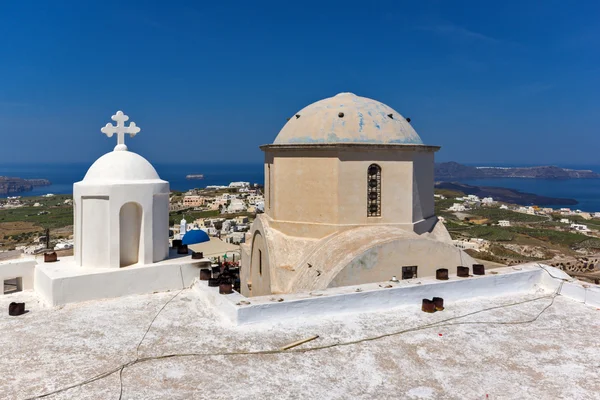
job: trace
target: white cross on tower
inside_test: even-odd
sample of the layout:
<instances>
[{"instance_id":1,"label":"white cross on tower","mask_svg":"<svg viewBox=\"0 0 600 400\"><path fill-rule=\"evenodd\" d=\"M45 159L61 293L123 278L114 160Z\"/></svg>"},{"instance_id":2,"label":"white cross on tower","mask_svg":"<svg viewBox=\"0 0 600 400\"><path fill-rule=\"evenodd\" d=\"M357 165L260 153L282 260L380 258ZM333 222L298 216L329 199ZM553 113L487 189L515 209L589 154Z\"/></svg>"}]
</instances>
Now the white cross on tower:
<instances>
[{"instance_id":1,"label":"white cross on tower","mask_svg":"<svg viewBox=\"0 0 600 400\"><path fill-rule=\"evenodd\" d=\"M110 118L117 123L115 126L110 123L108 123L100 130L109 137L112 137L116 132L117 136L117 144L114 149L116 151L126 151L127 147L124 142L125 133L133 137L140 132L140 128L136 126L135 122L131 122L129 126L125 126L124 122L129 120L129 117L121 111L117 111L116 114Z\"/></svg>"}]
</instances>

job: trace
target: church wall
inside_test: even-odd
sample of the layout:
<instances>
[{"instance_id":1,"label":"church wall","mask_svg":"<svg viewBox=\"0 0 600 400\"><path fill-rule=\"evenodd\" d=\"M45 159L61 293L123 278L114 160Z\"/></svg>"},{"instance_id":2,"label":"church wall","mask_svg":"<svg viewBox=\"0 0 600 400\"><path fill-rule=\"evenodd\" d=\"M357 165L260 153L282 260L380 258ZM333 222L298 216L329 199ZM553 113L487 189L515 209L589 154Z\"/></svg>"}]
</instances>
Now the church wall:
<instances>
[{"instance_id":1,"label":"church wall","mask_svg":"<svg viewBox=\"0 0 600 400\"><path fill-rule=\"evenodd\" d=\"M412 160L413 154L409 152L385 152L345 151L340 153L339 176L338 184L339 188L339 224L399 224L412 222L412 177L413 171ZM367 217L367 170L372 163L381 166L381 217Z\"/></svg>"},{"instance_id":2,"label":"church wall","mask_svg":"<svg viewBox=\"0 0 600 400\"><path fill-rule=\"evenodd\" d=\"M111 241L109 229L110 224L106 221L110 221L109 204L109 196L83 196L81 199L81 225L83 228L80 233L82 238L80 240L82 265L88 267L107 267L110 263L110 255L109 246Z\"/></svg>"},{"instance_id":3,"label":"church wall","mask_svg":"<svg viewBox=\"0 0 600 400\"><path fill-rule=\"evenodd\" d=\"M310 149L275 151L265 151L265 194L266 214L273 218L272 227L288 235L309 238L322 238L344 227L378 224L395 224L420 233L428 231L433 224L422 220L434 215L433 202L433 152L420 150L363 149L341 148L330 150ZM367 216L367 170L372 163L381 166L381 217L371 217Z\"/></svg>"},{"instance_id":4,"label":"church wall","mask_svg":"<svg viewBox=\"0 0 600 400\"><path fill-rule=\"evenodd\" d=\"M269 255L266 243L261 233L258 231L255 232L252 244L251 256L251 260L249 272L250 281L241 282L241 285L246 285L251 284L251 289L249 292L251 296L258 296L271 294L270 276L271 270L269 259Z\"/></svg>"},{"instance_id":5,"label":"church wall","mask_svg":"<svg viewBox=\"0 0 600 400\"><path fill-rule=\"evenodd\" d=\"M428 218L435 214L434 209L434 153L416 153L414 158L413 183L413 223Z\"/></svg>"},{"instance_id":6,"label":"church wall","mask_svg":"<svg viewBox=\"0 0 600 400\"><path fill-rule=\"evenodd\" d=\"M333 278L328 287L334 287L388 281L395 275L400 281L402 277L402 266L418 266L417 276L421 278L434 276L437 268L448 268L451 275L456 273L456 266L461 265L471 267L475 260L465 253L450 244L424 239L403 239L393 241L371 248L355 258Z\"/></svg>"},{"instance_id":7,"label":"church wall","mask_svg":"<svg viewBox=\"0 0 600 400\"><path fill-rule=\"evenodd\" d=\"M305 152L290 152L274 157L274 162L271 168L272 178L272 197L271 217L277 220L322 223L337 223L338 217L337 208L338 187L337 183L338 163L337 158L323 152L315 154Z\"/></svg>"},{"instance_id":8,"label":"church wall","mask_svg":"<svg viewBox=\"0 0 600 400\"><path fill-rule=\"evenodd\" d=\"M273 215L272 205L274 202L273 196L274 197L272 181L273 180L274 168L273 161L274 163L273 154L266 151L265 155L264 172L265 193L264 191L265 213L271 216Z\"/></svg>"}]
</instances>

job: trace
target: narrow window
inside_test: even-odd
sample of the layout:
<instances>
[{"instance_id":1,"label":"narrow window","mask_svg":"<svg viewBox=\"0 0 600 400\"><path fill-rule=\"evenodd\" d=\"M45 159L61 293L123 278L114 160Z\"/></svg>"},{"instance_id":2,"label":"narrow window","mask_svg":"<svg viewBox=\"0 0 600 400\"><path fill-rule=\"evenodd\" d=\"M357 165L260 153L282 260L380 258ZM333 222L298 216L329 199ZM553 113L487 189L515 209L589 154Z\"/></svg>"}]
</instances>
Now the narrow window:
<instances>
[{"instance_id":1,"label":"narrow window","mask_svg":"<svg viewBox=\"0 0 600 400\"><path fill-rule=\"evenodd\" d=\"M263 251L259 250L259 275L262 276L262 252Z\"/></svg>"},{"instance_id":2,"label":"narrow window","mask_svg":"<svg viewBox=\"0 0 600 400\"><path fill-rule=\"evenodd\" d=\"M417 278L417 266L406 266L402 267L402 279L410 279Z\"/></svg>"},{"instance_id":3,"label":"narrow window","mask_svg":"<svg viewBox=\"0 0 600 400\"><path fill-rule=\"evenodd\" d=\"M367 217L381 217L381 167L375 164L371 164L368 169L367 190Z\"/></svg>"}]
</instances>

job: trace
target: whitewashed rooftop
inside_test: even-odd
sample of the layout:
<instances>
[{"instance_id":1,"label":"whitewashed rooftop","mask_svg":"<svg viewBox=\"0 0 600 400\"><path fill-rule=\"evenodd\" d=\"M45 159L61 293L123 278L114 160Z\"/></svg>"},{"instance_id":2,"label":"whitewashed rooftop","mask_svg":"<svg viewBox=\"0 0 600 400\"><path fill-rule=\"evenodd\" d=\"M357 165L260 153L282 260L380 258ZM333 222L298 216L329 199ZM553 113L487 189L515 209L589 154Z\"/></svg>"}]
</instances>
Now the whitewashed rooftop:
<instances>
[{"instance_id":1,"label":"whitewashed rooftop","mask_svg":"<svg viewBox=\"0 0 600 400\"><path fill-rule=\"evenodd\" d=\"M543 291L445 303L446 310L432 314L420 312L420 303L387 311L352 314L276 323L235 326L216 315L195 290L186 289L165 306L177 291L74 304L52 308L43 305L32 291L0 296L0 350L3 361L0 365L0 397L4 399L27 399L79 383L106 372L117 371L102 379L47 397L51 399L118 399L121 391L119 373L121 365L141 360L122 369L122 399L345 399L349 398L368 399L504 399L545 398L596 399L600 390L600 347L598 343L600 312L597 308ZM285 344L319 334L318 339L288 351L269 354L234 354L277 350ZM11 301L25 301L29 312L19 317L9 317L6 311ZM147 357L190 353L205 354L153 359ZM164 305L139 348L139 356L135 350L152 321ZM311 351L298 351L318 347Z\"/></svg>"}]
</instances>

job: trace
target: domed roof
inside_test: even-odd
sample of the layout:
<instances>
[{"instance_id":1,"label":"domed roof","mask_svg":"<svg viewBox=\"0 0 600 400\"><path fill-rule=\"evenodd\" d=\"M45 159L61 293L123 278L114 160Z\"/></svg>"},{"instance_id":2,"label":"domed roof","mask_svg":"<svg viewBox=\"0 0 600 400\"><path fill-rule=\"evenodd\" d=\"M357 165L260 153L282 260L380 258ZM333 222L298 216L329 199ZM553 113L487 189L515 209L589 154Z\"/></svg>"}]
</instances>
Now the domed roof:
<instances>
[{"instance_id":1,"label":"domed roof","mask_svg":"<svg viewBox=\"0 0 600 400\"><path fill-rule=\"evenodd\" d=\"M406 119L399 113L381 102L349 93L341 93L333 97L321 100L309 105L295 114L286 124L275 139L274 144L307 144L340 143L391 144L404 144L423 145L422 140Z\"/></svg>"},{"instance_id":2,"label":"domed roof","mask_svg":"<svg viewBox=\"0 0 600 400\"><path fill-rule=\"evenodd\" d=\"M135 153L128 151L113 151L104 155L94 162L87 172L83 180L84 182L95 181L113 181L117 182L122 181L161 180L153 166L143 157Z\"/></svg>"},{"instance_id":3,"label":"domed roof","mask_svg":"<svg viewBox=\"0 0 600 400\"><path fill-rule=\"evenodd\" d=\"M182 239L182 244L187 245L202 243L210 241L208 234L204 231L197 228L190 230L186 233Z\"/></svg>"}]
</instances>

